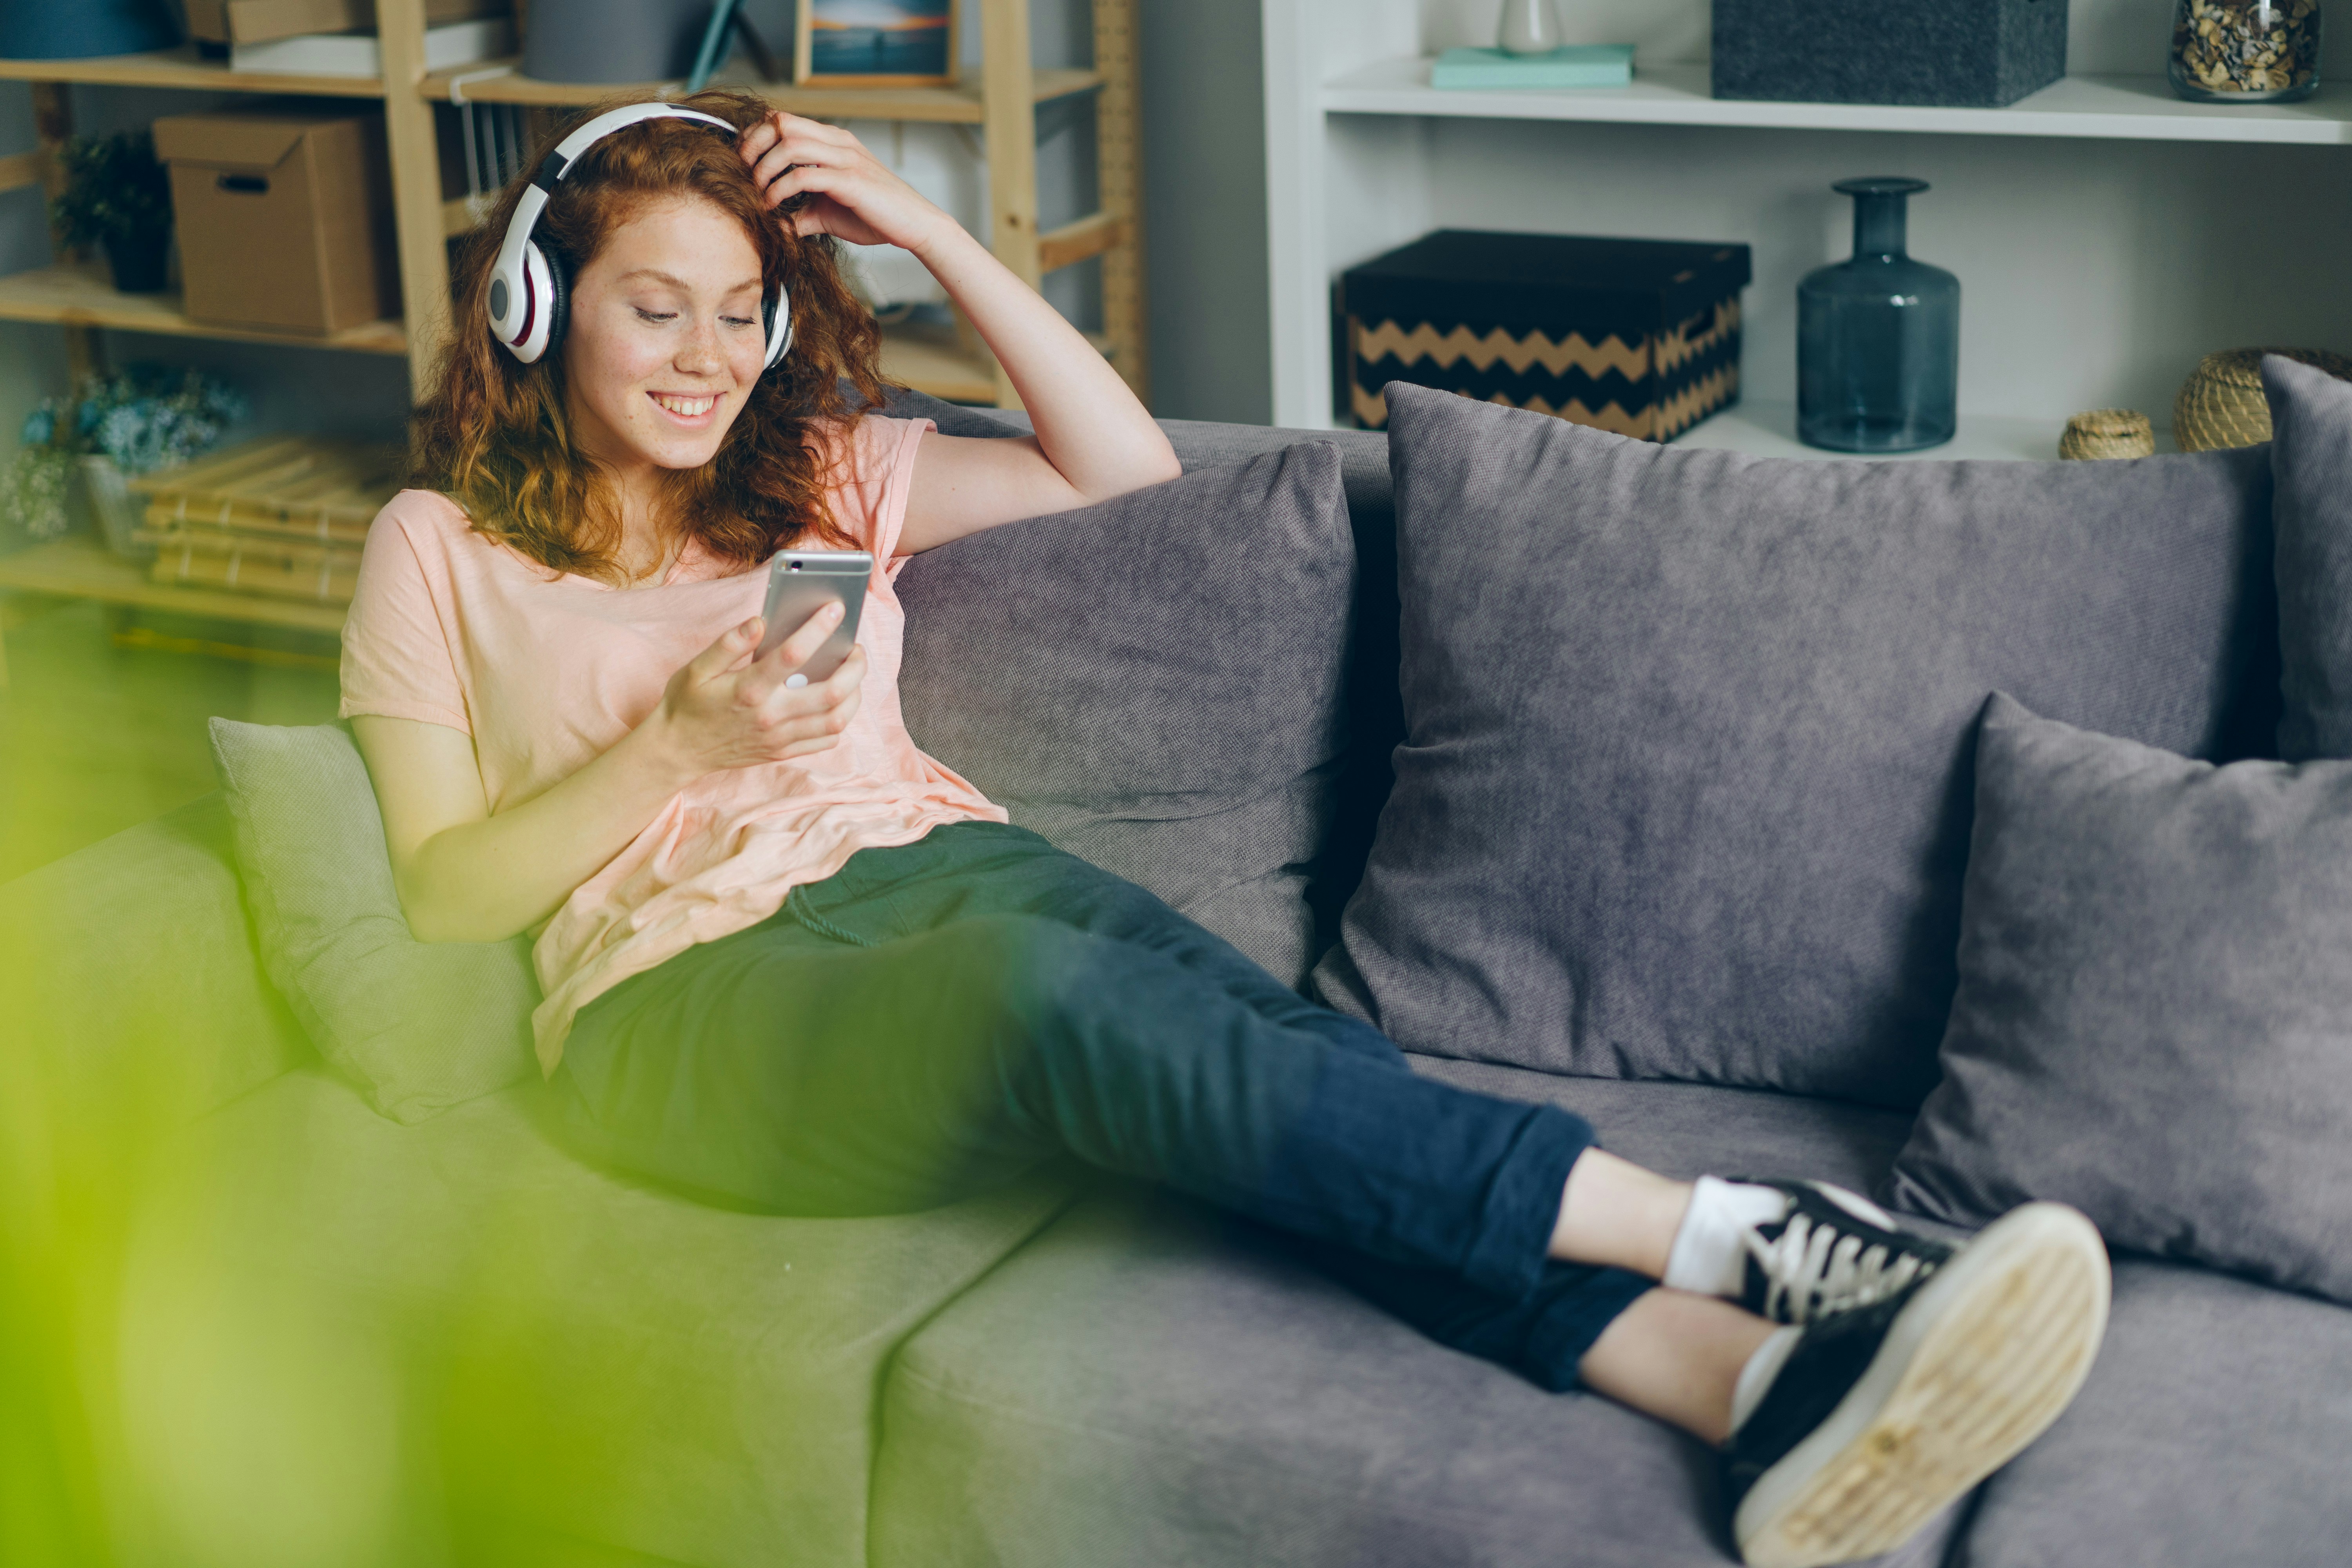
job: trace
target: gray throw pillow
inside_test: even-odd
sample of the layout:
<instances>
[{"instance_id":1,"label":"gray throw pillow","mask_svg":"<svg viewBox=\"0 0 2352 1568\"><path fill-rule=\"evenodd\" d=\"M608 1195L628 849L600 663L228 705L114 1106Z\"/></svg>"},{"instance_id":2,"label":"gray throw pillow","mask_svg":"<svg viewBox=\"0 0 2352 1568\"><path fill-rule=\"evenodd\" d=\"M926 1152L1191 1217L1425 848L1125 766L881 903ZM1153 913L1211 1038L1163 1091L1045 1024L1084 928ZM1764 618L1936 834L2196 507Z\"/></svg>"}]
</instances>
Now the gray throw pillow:
<instances>
[{"instance_id":1,"label":"gray throw pillow","mask_svg":"<svg viewBox=\"0 0 2352 1568\"><path fill-rule=\"evenodd\" d=\"M1895 1165L1889 1194L1900 1207L1956 1223L1980 1223L2032 1198L2077 1205L2120 1247L2201 1262L2352 1302L2352 763L2242 762L2221 768L2046 720L1998 694L1988 703L1978 745L1976 814L1958 953L1959 984L1941 1053L1943 1075Z\"/></svg>"},{"instance_id":2,"label":"gray throw pillow","mask_svg":"<svg viewBox=\"0 0 2352 1568\"><path fill-rule=\"evenodd\" d=\"M1950 997L1969 817L1969 736L1988 691L2007 689L2059 717L2189 754L2228 757L2266 751L2276 715L2267 454L2260 449L2104 463L1774 461L1638 441L1402 384L1389 389L1398 519L1404 740L1368 868L1315 983L1324 995L1413 1049L1576 1074L1676 1079L1806 1092L1909 1108L1929 1090Z\"/></svg>"},{"instance_id":3,"label":"gray throw pillow","mask_svg":"<svg viewBox=\"0 0 2352 1568\"><path fill-rule=\"evenodd\" d=\"M2283 659L2282 680L2284 702L2278 731L2279 754L2289 761L2352 757L2352 385L2313 367L2273 354L2263 360L2262 372L2273 420L2272 467L2275 487L2276 570Z\"/></svg>"},{"instance_id":4,"label":"gray throw pillow","mask_svg":"<svg viewBox=\"0 0 2352 1568\"><path fill-rule=\"evenodd\" d=\"M326 1060L355 1084L373 1109L394 1121L411 1124L516 1081L533 1069L530 1014L540 1000L527 938L490 943L421 943L411 935L394 888L379 810L363 762L341 726L277 727L212 719L212 746L232 814L236 856L257 924L264 968Z\"/></svg>"},{"instance_id":5,"label":"gray throw pillow","mask_svg":"<svg viewBox=\"0 0 2352 1568\"><path fill-rule=\"evenodd\" d=\"M1337 447L1308 442L1230 467L1212 467L1097 506L994 529L913 558L898 579L908 623L900 685L905 719L917 743L1059 847L1144 886L1288 983L1297 983L1312 955L1307 874L1329 817L1332 778L1344 739L1340 689L1355 562Z\"/></svg>"}]
</instances>

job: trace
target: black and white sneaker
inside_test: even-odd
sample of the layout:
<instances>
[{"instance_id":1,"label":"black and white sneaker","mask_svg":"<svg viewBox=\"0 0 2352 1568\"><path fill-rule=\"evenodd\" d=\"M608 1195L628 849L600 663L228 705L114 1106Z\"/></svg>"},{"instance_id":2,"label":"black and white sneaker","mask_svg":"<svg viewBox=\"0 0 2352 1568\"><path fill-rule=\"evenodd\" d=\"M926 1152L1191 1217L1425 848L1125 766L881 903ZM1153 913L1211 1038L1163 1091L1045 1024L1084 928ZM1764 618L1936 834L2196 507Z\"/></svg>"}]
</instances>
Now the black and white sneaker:
<instances>
[{"instance_id":1,"label":"black and white sneaker","mask_svg":"<svg viewBox=\"0 0 2352 1568\"><path fill-rule=\"evenodd\" d=\"M1748 1251L1745 1286L1738 1304L1772 1322L1801 1325L1898 1297L1947 1264L1958 1249L1953 1245L1900 1229L1891 1215L1854 1193L1825 1183L1742 1180L1785 1194L1790 1205L1780 1219L1748 1227L1743 1237Z\"/></svg>"},{"instance_id":2,"label":"black and white sneaker","mask_svg":"<svg viewBox=\"0 0 2352 1568\"><path fill-rule=\"evenodd\" d=\"M1892 1551L2036 1437L2063 1411L2085 1378L2104 1332L2111 1284L2099 1234L2081 1214L2059 1205L2034 1204L2011 1211L1909 1289L1814 1319L1725 1451L1735 1538L1744 1561L1757 1568L1815 1568Z\"/></svg>"}]
</instances>

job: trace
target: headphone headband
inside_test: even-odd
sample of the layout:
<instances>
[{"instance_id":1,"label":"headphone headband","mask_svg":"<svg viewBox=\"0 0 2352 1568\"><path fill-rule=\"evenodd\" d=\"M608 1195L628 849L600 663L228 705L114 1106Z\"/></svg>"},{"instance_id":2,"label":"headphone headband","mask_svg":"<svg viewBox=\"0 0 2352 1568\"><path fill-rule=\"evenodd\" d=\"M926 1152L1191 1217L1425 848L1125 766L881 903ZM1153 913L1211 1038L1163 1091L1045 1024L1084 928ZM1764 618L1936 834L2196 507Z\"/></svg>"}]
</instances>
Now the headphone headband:
<instances>
[{"instance_id":1,"label":"headphone headband","mask_svg":"<svg viewBox=\"0 0 2352 1568\"><path fill-rule=\"evenodd\" d=\"M536 363L562 337L569 280L532 238L536 225L554 190L581 156L601 140L629 126L653 120L672 119L705 122L736 137L740 132L732 123L707 112L656 101L625 105L591 119L570 132L545 157L519 200L490 273L488 322L493 338L522 363ZM765 310L766 341L762 371L774 366L788 350L793 337L788 292L781 283Z\"/></svg>"}]
</instances>

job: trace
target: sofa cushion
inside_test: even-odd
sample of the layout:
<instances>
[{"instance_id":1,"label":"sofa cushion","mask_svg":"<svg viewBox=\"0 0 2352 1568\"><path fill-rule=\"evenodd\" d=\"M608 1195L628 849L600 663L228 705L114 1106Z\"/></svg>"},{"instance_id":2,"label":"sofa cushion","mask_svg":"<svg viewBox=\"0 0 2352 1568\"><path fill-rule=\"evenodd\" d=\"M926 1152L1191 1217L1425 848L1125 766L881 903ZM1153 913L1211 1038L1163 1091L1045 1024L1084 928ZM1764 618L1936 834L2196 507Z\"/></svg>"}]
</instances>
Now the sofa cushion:
<instances>
[{"instance_id":1,"label":"sofa cushion","mask_svg":"<svg viewBox=\"0 0 2352 1568\"><path fill-rule=\"evenodd\" d=\"M422 1125L400 1126L374 1115L338 1079L313 1069L290 1074L211 1117L179 1146L142 1220L125 1289L123 1408L142 1476L173 1541L154 1562L386 1562L381 1533L394 1518L414 1528L451 1507L494 1512L698 1568L865 1562L871 1454L881 1370L902 1338L1027 1238L1068 1199L1067 1184L1050 1174L990 1197L903 1218L801 1220L730 1212L688 1202L580 1164L541 1135L536 1083L471 1101ZM246 1549L289 1518L311 1533L302 1551ZM397 1472L419 1489L365 1510Z\"/></svg>"},{"instance_id":2,"label":"sofa cushion","mask_svg":"<svg viewBox=\"0 0 2352 1568\"><path fill-rule=\"evenodd\" d=\"M2274 506L2284 703L2278 730L2279 753L2289 761L2352 757L2352 385L2313 367L2273 354L2263 360L2262 372L2273 421L2272 466L2276 492Z\"/></svg>"},{"instance_id":3,"label":"sofa cushion","mask_svg":"<svg viewBox=\"0 0 2352 1568\"><path fill-rule=\"evenodd\" d=\"M533 1068L530 1015L539 999L528 938L499 942L424 943L412 937L394 881L378 805L361 754L343 726L268 727L214 718L210 729L215 759L235 819L237 858L255 914L263 964L327 1061L347 1076L381 1114L409 1123L519 1080Z\"/></svg>"},{"instance_id":4,"label":"sofa cushion","mask_svg":"<svg viewBox=\"0 0 2352 1568\"><path fill-rule=\"evenodd\" d=\"M2077 1564L2130 1564L2132 1568L2207 1568L2222 1563L2279 1568L2336 1568L2352 1540L2352 1491L2346 1456L2352 1455L2352 1310L2186 1266L2126 1259L2115 1267L2112 1317L2099 1357L2074 1405L2034 1446L1990 1479L1948 1568L2052 1568Z\"/></svg>"},{"instance_id":5,"label":"sofa cushion","mask_svg":"<svg viewBox=\"0 0 2352 1568\"><path fill-rule=\"evenodd\" d=\"M1324 835L1344 731L1339 695L1355 564L1337 449L1308 443L1228 467L1211 467L1099 505L989 531L929 552L908 563L897 584L908 615L900 697L914 740L1056 846L1143 885L1293 984L1312 959L1307 870Z\"/></svg>"},{"instance_id":6,"label":"sofa cushion","mask_svg":"<svg viewBox=\"0 0 2352 1568\"><path fill-rule=\"evenodd\" d=\"M1986 1223L2021 1202L2055 1199L2083 1209L2114 1246L2242 1270L2264 1280L2352 1301L2352 763L2241 763L2220 768L2041 718L2000 694L1988 704L1976 751L1976 813L1958 952L1959 984L1940 1055L1942 1075L1895 1168L1890 1191L1896 1205L1961 1223Z\"/></svg>"},{"instance_id":7,"label":"sofa cushion","mask_svg":"<svg viewBox=\"0 0 2352 1568\"><path fill-rule=\"evenodd\" d=\"M1328 999L1416 1049L1569 1071L1746 1084L1915 1107L1930 1086L1950 993L1969 813L1968 749L1977 710L1996 688L2065 721L2202 757L2263 750L2275 720L2266 454L2257 449L2116 463L1811 462L1661 447L1402 384L1390 404L1399 525L1406 739L1369 868L1316 983Z\"/></svg>"},{"instance_id":8,"label":"sofa cushion","mask_svg":"<svg viewBox=\"0 0 2352 1568\"><path fill-rule=\"evenodd\" d=\"M1594 1396L1549 1394L1504 1370L1435 1344L1294 1259L1276 1236L1174 1198L1135 1189L1093 1194L924 1328L900 1354L887 1383L876 1496L875 1568L1281 1564L1287 1568L1422 1568L1433 1563L1648 1568L1732 1561L1714 1457L1698 1442ZM1551 1098L1596 1118L1610 1146L1685 1171L1740 1164L1868 1181L1899 1140L1901 1118L1857 1108L1693 1086L1590 1082L1473 1066L1478 1086ZM1906 1547L1896 1561L1936 1563L1948 1519Z\"/></svg>"},{"instance_id":9,"label":"sofa cushion","mask_svg":"<svg viewBox=\"0 0 2352 1568\"><path fill-rule=\"evenodd\" d=\"M168 1132L312 1058L294 1020L263 975L233 863L231 815L223 795L215 793L0 885L0 1096L24 1128L72 1129L79 1137L40 1139L43 1154L110 1162L147 1153ZM23 1191L59 1194L84 1187L78 1180L35 1181Z\"/></svg>"},{"instance_id":10,"label":"sofa cushion","mask_svg":"<svg viewBox=\"0 0 2352 1568\"><path fill-rule=\"evenodd\" d=\"M1361 877L1380 810L1391 784L1391 753L1403 733L1397 679L1398 609L1393 499L1385 434L1353 430L1310 430L1194 421L1161 420L1160 425L1186 471L1233 465L1308 440L1338 445L1357 563L1345 665L1346 748L1339 764L1330 820L1310 878L1307 897L1316 919L1318 953L1336 939L1341 908ZM963 407L901 388L892 393L887 411L897 417L931 417L942 433L980 437L1025 434L1030 426L1024 412Z\"/></svg>"}]
</instances>

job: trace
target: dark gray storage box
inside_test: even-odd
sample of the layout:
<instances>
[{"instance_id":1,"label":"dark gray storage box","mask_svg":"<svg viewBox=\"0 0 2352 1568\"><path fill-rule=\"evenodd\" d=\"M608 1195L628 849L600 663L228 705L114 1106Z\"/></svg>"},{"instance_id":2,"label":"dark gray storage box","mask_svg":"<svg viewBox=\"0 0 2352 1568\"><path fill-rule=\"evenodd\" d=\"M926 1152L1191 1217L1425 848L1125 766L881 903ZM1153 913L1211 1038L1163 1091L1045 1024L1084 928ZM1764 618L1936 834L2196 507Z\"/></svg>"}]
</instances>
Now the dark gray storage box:
<instances>
[{"instance_id":1,"label":"dark gray storage box","mask_svg":"<svg viewBox=\"0 0 2352 1568\"><path fill-rule=\"evenodd\" d=\"M1713 0L1712 93L1717 99L1967 107L2005 107L2065 74L2068 0L1922 0L1889 5L1883 0Z\"/></svg>"}]
</instances>

